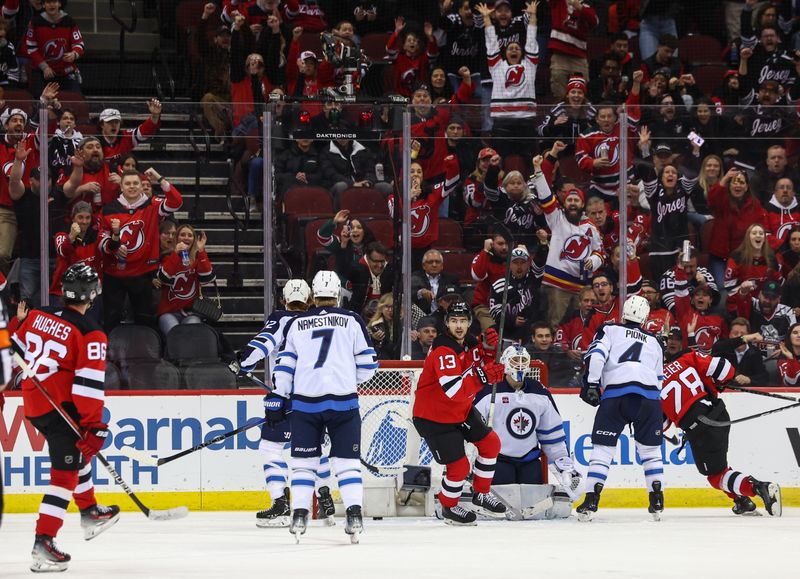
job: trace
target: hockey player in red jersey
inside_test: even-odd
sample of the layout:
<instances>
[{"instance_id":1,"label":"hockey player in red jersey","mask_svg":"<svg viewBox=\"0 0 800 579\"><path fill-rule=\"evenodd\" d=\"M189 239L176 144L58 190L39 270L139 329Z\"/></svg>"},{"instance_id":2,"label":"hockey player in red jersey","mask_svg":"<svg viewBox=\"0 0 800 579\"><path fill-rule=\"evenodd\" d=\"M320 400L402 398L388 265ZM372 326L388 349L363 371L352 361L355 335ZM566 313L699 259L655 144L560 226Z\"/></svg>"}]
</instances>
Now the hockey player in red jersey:
<instances>
[{"instance_id":1,"label":"hockey player in red jersey","mask_svg":"<svg viewBox=\"0 0 800 579\"><path fill-rule=\"evenodd\" d=\"M664 381L660 396L666 424L674 423L684 431L684 439L691 447L698 471L707 477L708 482L734 500L733 512L738 515L755 513L756 505L749 497L758 495L763 501L767 512L772 516L781 516L782 509L780 488L776 483L761 481L732 469L727 460L730 426L711 426L698 419L702 416L719 421L731 420L723 402L717 395L734 376L736 370L725 358L713 357L693 350L682 350L666 357L664 367Z\"/></svg>"},{"instance_id":2,"label":"hockey player in red jersey","mask_svg":"<svg viewBox=\"0 0 800 579\"><path fill-rule=\"evenodd\" d=\"M448 308L445 318L446 332L434 340L420 377L413 408L413 423L420 436L425 439L436 461L446 466L446 471L438 497L442 507L442 515L448 525L476 525L476 513L459 505L462 489L471 467L465 453L464 442L471 442L478 448L478 454L473 471L473 502L477 511L492 517L502 517L507 509L489 492L501 444L499 437L484 422L473 404L476 395L487 385L498 382L504 378L504 366L494 362L494 352L483 347L468 331L472 318L471 308L465 302L455 302ZM498 335L492 329L485 331L484 338L492 350L498 346Z\"/></svg>"},{"instance_id":3,"label":"hockey player in red jersey","mask_svg":"<svg viewBox=\"0 0 800 579\"><path fill-rule=\"evenodd\" d=\"M77 441L72 429L30 379L23 379L22 388L25 416L46 438L51 463L50 482L39 509L31 570L35 572L65 571L71 557L55 545L54 539L62 525L70 500L74 499L80 511L85 540L90 540L117 523L120 507L97 505L91 475L91 460L107 440L109 427L103 421L107 337L97 324L85 314L100 291L98 274L90 267L79 262L68 268L62 279L64 307L53 307L31 310L12 338L12 347L26 361L45 390L81 427L83 434Z\"/></svg>"}]
</instances>

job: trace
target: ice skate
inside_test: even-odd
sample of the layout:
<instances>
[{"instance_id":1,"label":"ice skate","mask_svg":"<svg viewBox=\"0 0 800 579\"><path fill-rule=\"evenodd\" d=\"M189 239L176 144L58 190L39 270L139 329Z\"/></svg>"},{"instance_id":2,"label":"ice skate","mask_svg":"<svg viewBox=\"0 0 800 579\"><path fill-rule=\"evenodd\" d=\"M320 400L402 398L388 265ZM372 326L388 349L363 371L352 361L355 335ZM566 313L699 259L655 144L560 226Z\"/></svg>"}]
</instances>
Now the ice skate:
<instances>
[{"instance_id":1,"label":"ice skate","mask_svg":"<svg viewBox=\"0 0 800 579\"><path fill-rule=\"evenodd\" d=\"M598 508L600 496L604 485L598 482L594 486L594 491L590 491L586 493L584 500L576 509L577 516L579 521L584 522L591 521Z\"/></svg>"},{"instance_id":2,"label":"ice skate","mask_svg":"<svg viewBox=\"0 0 800 579\"><path fill-rule=\"evenodd\" d=\"M653 484L653 490L649 492L649 503L648 512L653 516L653 520L657 522L661 520L661 514L664 508L664 500L661 482L656 480Z\"/></svg>"},{"instance_id":3,"label":"ice skate","mask_svg":"<svg viewBox=\"0 0 800 579\"><path fill-rule=\"evenodd\" d=\"M446 524L462 526L473 526L477 525L477 516L474 512L459 505L457 505L451 508L442 506L442 516Z\"/></svg>"},{"instance_id":4,"label":"ice skate","mask_svg":"<svg viewBox=\"0 0 800 579\"><path fill-rule=\"evenodd\" d=\"M737 515L748 516L760 516L760 513L756 509L756 505L749 496L737 496L734 500L734 505L732 508L732 512Z\"/></svg>"},{"instance_id":5,"label":"ice skate","mask_svg":"<svg viewBox=\"0 0 800 579\"><path fill-rule=\"evenodd\" d=\"M335 508L333 498L331 495L330 490L326 485L318 489L317 502L317 519L322 520L329 526L335 526L335 518L334 520Z\"/></svg>"},{"instance_id":6,"label":"ice skate","mask_svg":"<svg viewBox=\"0 0 800 579\"><path fill-rule=\"evenodd\" d=\"M472 499L472 504L476 507L475 512L479 513L492 518L504 518L507 510L506 506L502 503L491 493L474 493Z\"/></svg>"},{"instance_id":7,"label":"ice skate","mask_svg":"<svg viewBox=\"0 0 800 579\"><path fill-rule=\"evenodd\" d=\"M346 513L346 522L345 531L350 537L351 543L355 544L359 543L359 537L363 530L363 520L361 506L357 505L354 505L347 508Z\"/></svg>"},{"instance_id":8,"label":"ice skate","mask_svg":"<svg viewBox=\"0 0 800 579\"><path fill-rule=\"evenodd\" d=\"M306 532L308 521L309 511L306 509L294 509L292 516L292 521L290 527L290 533L294 535L297 544L299 544L300 540L300 536Z\"/></svg>"},{"instance_id":9,"label":"ice skate","mask_svg":"<svg viewBox=\"0 0 800 579\"><path fill-rule=\"evenodd\" d=\"M36 573L51 572L62 572L67 570L68 563L71 559L70 555L61 551L55 544L53 537L45 535L36 535L34 545L31 553L33 560L29 570Z\"/></svg>"},{"instance_id":10,"label":"ice skate","mask_svg":"<svg viewBox=\"0 0 800 579\"><path fill-rule=\"evenodd\" d=\"M117 505L106 506L97 504L89 508L81 511L81 526L84 531L84 539L88 541L99 535L113 526L118 522L120 514L120 509Z\"/></svg>"},{"instance_id":11,"label":"ice skate","mask_svg":"<svg viewBox=\"0 0 800 579\"><path fill-rule=\"evenodd\" d=\"M284 528L289 526L291 514L289 503L289 488L284 488L282 495L274 498L272 505L269 509L260 511L256 515L256 526L262 528L268 528L272 527L279 528Z\"/></svg>"},{"instance_id":12,"label":"ice skate","mask_svg":"<svg viewBox=\"0 0 800 579\"><path fill-rule=\"evenodd\" d=\"M756 493L764 503L765 508L770 516L780 517L782 514L781 490L778 484L766 481L758 481L750 476L750 481Z\"/></svg>"}]
</instances>

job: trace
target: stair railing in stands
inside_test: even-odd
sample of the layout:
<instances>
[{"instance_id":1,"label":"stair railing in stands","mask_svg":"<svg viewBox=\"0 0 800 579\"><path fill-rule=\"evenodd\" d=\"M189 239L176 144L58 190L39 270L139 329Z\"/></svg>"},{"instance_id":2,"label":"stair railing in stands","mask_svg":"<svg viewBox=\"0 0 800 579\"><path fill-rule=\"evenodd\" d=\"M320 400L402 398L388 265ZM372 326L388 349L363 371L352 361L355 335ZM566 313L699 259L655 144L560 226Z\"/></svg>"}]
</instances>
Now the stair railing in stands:
<instances>
[{"instance_id":1,"label":"stair railing in stands","mask_svg":"<svg viewBox=\"0 0 800 579\"><path fill-rule=\"evenodd\" d=\"M174 101L176 92L174 80L167 61L159 47L155 47L152 52L151 59L151 71L157 96L163 102L167 100ZM165 95L161 82L160 71L162 71L166 77L168 91Z\"/></svg>"},{"instance_id":2,"label":"stair railing in stands","mask_svg":"<svg viewBox=\"0 0 800 579\"><path fill-rule=\"evenodd\" d=\"M127 24L118 16L116 11L115 0L109 0L109 6L111 17L120 27L119 54L118 90L123 88L123 75L126 68L125 36L126 32L131 34L135 32L137 25L137 8L135 0L127 0L130 6L131 20L130 24Z\"/></svg>"},{"instance_id":3,"label":"stair railing in stands","mask_svg":"<svg viewBox=\"0 0 800 579\"><path fill-rule=\"evenodd\" d=\"M210 135L200 119L201 115L200 111L196 110L190 115L189 132L189 142L193 150L195 159L194 205L191 216L194 221L202 219L203 215L200 206L201 176L202 168L208 165L210 159L211 149L211 142Z\"/></svg>"},{"instance_id":4,"label":"stair railing in stands","mask_svg":"<svg viewBox=\"0 0 800 579\"><path fill-rule=\"evenodd\" d=\"M238 160L232 158L228 158L229 175L226 196L226 200L229 212L233 220L234 232L233 244L234 244L232 272L228 280L228 287L243 287L243 281L242 276L239 270L239 254L240 232L247 232L250 216L250 205L247 198L247 193L239 179L237 173ZM242 203L244 207L244 218L240 219L234 207L234 195L241 198Z\"/></svg>"}]
</instances>

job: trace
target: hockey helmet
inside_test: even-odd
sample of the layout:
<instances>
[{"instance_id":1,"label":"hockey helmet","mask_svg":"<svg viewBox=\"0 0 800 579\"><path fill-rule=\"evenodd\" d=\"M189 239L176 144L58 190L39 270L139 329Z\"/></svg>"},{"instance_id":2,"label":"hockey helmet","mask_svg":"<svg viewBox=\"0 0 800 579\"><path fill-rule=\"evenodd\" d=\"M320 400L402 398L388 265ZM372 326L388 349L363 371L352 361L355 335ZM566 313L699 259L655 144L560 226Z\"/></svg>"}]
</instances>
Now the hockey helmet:
<instances>
[{"instance_id":1,"label":"hockey helmet","mask_svg":"<svg viewBox=\"0 0 800 579\"><path fill-rule=\"evenodd\" d=\"M499 361L504 365L504 370L505 374L517 382L523 382L525 378L530 372L530 367L531 357L528 351L522 346L518 344L513 344L504 350Z\"/></svg>"},{"instance_id":2,"label":"hockey helmet","mask_svg":"<svg viewBox=\"0 0 800 579\"><path fill-rule=\"evenodd\" d=\"M67 268L61 279L64 302L68 304L76 304L91 303L101 292L101 286L97 272L91 267L83 263L76 263Z\"/></svg>"},{"instance_id":3,"label":"hockey helmet","mask_svg":"<svg viewBox=\"0 0 800 579\"><path fill-rule=\"evenodd\" d=\"M312 291L304 279L291 279L287 281L282 293L285 304L296 302L307 303Z\"/></svg>"},{"instance_id":4,"label":"hockey helmet","mask_svg":"<svg viewBox=\"0 0 800 579\"><path fill-rule=\"evenodd\" d=\"M638 295L632 295L626 299L623 307L622 316L623 320L626 320L641 325L648 319L650 311L650 306L647 299Z\"/></svg>"},{"instance_id":5,"label":"hockey helmet","mask_svg":"<svg viewBox=\"0 0 800 579\"><path fill-rule=\"evenodd\" d=\"M328 270L320 270L315 275L312 282L312 289L314 298L333 298L338 300L340 296L341 286L340 280L336 272Z\"/></svg>"},{"instance_id":6,"label":"hockey helmet","mask_svg":"<svg viewBox=\"0 0 800 579\"><path fill-rule=\"evenodd\" d=\"M472 311L469 305L462 301L456 301L448 306L445 317L445 322L449 321L450 318L459 317L466 317L471 324L472 320Z\"/></svg>"}]
</instances>

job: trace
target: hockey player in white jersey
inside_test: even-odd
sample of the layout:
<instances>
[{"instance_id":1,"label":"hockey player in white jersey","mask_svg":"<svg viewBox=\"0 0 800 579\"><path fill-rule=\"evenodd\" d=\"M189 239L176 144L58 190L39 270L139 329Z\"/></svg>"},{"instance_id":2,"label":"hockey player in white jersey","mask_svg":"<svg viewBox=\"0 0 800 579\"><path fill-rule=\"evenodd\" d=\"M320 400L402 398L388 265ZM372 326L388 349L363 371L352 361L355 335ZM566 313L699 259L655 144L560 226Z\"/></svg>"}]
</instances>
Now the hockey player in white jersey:
<instances>
[{"instance_id":1,"label":"hockey player in white jersey","mask_svg":"<svg viewBox=\"0 0 800 579\"><path fill-rule=\"evenodd\" d=\"M297 540L306 530L315 479L321 456L321 438L326 428L331 441L331 464L336 474L341 496L346 508L346 532L355 544L363 528L362 512L363 488L360 459L361 429L357 390L358 384L370 379L378 367L376 354L363 321L357 314L338 307L341 288L339 278L335 272L322 270L316 274L312 283L315 307L290 321L285 332L285 339L273 372L276 397L267 408L268 419L275 420L285 417L291 397L290 423L292 434L292 490L291 495L292 519L290 530Z\"/></svg>"},{"instance_id":2,"label":"hockey player in white jersey","mask_svg":"<svg viewBox=\"0 0 800 579\"><path fill-rule=\"evenodd\" d=\"M580 396L587 403L598 408L592 431L592 449L586 481L588 490L582 504L576 509L579 520L590 521L597 510L600 497L616 448L619 436L626 424L631 424L638 454L641 460L649 493L649 511L655 520L659 520L663 507L662 413L660 402L660 392L663 379L663 348L657 337L642 329L641 325L648 319L650 309L648 300L635 294L626 300L622 312L622 323L605 324L599 328L584 358L587 368Z\"/></svg>"},{"instance_id":3,"label":"hockey player in white jersey","mask_svg":"<svg viewBox=\"0 0 800 579\"><path fill-rule=\"evenodd\" d=\"M542 449L553 463L562 485L572 500L576 500L582 480L580 474L575 470L567 445L563 422L551 394L543 384L530 376L531 355L522 345L514 344L505 349L500 360L504 367L505 379L497 384L495 404L491 426L501 439L501 449L496 464L493 485L505 485L516 484L543 485L541 462ZM485 419L489 416L492 389L490 385L479 394L475 406ZM565 517L569 514L571 508L567 508Z\"/></svg>"},{"instance_id":4,"label":"hockey player in white jersey","mask_svg":"<svg viewBox=\"0 0 800 579\"><path fill-rule=\"evenodd\" d=\"M290 445L291 433L288 419L277 424L266 423L262 426L259 450L264 457L264 475L272 503L271 508L260 511L256 514L256 525L263 528L270 527L288 527L290 522L289 491L287 484L288 466L282 452ZM253 372L261 361L266 359L268 374L272 375L280 345L284 337L284 331L289 321L309 308L311 290L304 279L289 279L283 289L283 300L286 310L276 310L268 318L264 327L240 352L238 358L241 373ZM330 473L327 456L322 455L316 481L316 491L318 502L318 518L323 519L331 525L335 524L333 517L335 508L328 484ZM276 395L268 394L265 398L265 406Z\"/></svg>"}]
</instances>

